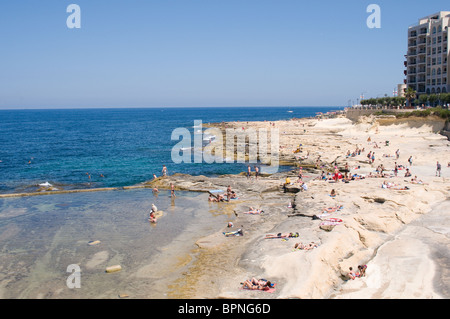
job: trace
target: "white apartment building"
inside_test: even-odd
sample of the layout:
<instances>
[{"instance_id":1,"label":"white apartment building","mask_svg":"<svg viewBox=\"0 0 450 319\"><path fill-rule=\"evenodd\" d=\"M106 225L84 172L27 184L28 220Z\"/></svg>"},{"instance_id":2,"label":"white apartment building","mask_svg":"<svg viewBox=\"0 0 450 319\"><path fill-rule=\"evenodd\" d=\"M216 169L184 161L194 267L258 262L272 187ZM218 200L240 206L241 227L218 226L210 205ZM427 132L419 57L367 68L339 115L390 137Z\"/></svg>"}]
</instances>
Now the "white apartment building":
<instances>
[{"instance_id":1,"label":"white apartment building","mask_svg":"<svg viewBox=\"0 0 450 319\"><path fill-rule=\"evenodd\" d=\"M408 50L405 63L406 70L405 71L406 78L405 83L407 87L411 87L419 94L431 94L446 93L450 92L450 66L449 61L450 50L448 38L448 29L450 25L450 11L443 11L420 19L418 24L408 28Z\"/></svg>"}]
</instances>

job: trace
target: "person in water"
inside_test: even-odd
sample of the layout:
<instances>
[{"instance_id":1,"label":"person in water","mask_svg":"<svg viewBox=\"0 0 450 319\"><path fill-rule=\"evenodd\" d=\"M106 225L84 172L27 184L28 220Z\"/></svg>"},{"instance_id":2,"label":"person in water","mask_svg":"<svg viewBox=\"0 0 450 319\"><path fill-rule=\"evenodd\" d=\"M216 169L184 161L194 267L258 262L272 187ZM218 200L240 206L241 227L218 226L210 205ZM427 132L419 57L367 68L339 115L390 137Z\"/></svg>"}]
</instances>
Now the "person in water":
<instances>
[{"instance_id":1,"label":"person in water","mask_svg":"<svg viewBox=\"0 0 450 319\"><path fill-rule=\"evenodd\" d=\"M150 212L149 221L152 223L156 223L157 221L154 211L152 211Z\"/></svg>"},{"instance_id":2,"label":"person in water","mask_svg":"<svg viewBox=\"0 0 450 319\"><path fill-rule=\"evenodd\" d=\"M176 197L175 192L174 184L172 182L171 184L171 197Z\"/></svg>"}]
</instances>

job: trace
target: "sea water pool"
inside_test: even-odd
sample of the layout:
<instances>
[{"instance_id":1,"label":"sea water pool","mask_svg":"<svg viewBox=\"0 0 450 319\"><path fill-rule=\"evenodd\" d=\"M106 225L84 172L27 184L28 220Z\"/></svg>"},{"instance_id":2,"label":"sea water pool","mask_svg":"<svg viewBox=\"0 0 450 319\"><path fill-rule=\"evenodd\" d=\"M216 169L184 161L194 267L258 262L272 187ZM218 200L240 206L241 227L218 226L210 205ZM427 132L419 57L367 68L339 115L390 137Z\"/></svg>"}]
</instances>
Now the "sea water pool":
<instances>
[{"instance_id":1,"label":"sea water pool","mask_svg":"<svg viewBox=\"0 0 450 319\"><path fill-rule=\"evenodd\" d=\"M86 193L77 193L0 199L0 298L6 299L27 298L57 298L110 299L125 295L131 298L170 298L170 289L174 289L173 283L189 266L196 254L196 239L221 230L234 216L226 206L208 202L208 194L188 192L177 192L177 198L171 199L170 192L164 191L155 196L150 189L136 189ZM66 281L73 273L67 271L68 265L77 265L80 269L80 288L69 288ZM149 223L148 216L152 202L164 213L156 225ZM106 274L106 267L121 265L122 271ZM89 241L101 241L96 245L89 245Z\"/></svg>"}]
</instances>

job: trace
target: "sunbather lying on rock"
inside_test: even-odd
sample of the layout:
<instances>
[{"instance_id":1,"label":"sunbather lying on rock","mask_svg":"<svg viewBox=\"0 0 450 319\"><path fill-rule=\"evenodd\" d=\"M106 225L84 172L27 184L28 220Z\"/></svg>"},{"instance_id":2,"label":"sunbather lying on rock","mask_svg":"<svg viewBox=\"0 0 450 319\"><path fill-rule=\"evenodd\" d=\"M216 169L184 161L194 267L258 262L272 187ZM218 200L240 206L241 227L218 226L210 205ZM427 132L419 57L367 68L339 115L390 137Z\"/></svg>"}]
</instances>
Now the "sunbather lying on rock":
<instances>
[{"instance_id":1,"label":"sunbather lying on rock","mask_svg":"<svg viewBox=\"0 0 450 319\"><path fill-rule=\"evenodd\" d=\"M323 211L324 212L335 212L340 210L343 209L344 206L342 205L337 205L339 206L325 208Z\"/></svg>"},{"instance_id":2,"label":"sunbather lying on rock","mask_svg":"<svg viewBox=\"0 0 450 319\"><path fill-rule=\"evenodd\" d=\"M274 287L274 286L271 282L264 279L260 279L258 280L254 278L250 279L252 280L247 280L243 283L240 284L242 284L244 289L257 290L266 290Z\"/></svg>"},{"instance_id":3,"label":"sunbather lying on rock","mask_svg":"<svg viewBox=\"0 0 450 319\"><path fill-rule=\"evenodd\" d=\"M294 238L299 237L299 233L297 232L292 232L288 233L279 233L275 235L276 234L267 234L265 238L267 239L278 238Z\"/></svg>"},{"instance_id":4,"label":"sunbather lying on rock","mask_svg":"<svg viewBox=\"0 0 450 319\"><path fill-rule=\"evenodd\" d=\"M297 250L310 250L315 248L319 246L317 243L312 242L306 245L302 243L297 243L294 245L294 249Z\"/></svg>"},{"instance_id":5,"label":"sunbather lying on rock","mask_svg":"<svg viewBox=\"0 0 450 319\"><path fill-rule=\"evenodd\" d=\"M250 206L249 211L243 213L246 214L260 214L264 213L264 211L260 209L254 209L252 206L251 208Z\"/></svg>"},{"instance_id":6,"label":"sunbather lying on rock","mask_svg":"<svg viewBox=\"0 0 450 319\"><path fill-rule=\"evenodd\" d=\"M349 267L349 271L350 270L348 274L348 277L353 280L356 278L357 278L361 277L360 273L354 272L352 268L353 267Z\"/></svg>"}]
</instances>

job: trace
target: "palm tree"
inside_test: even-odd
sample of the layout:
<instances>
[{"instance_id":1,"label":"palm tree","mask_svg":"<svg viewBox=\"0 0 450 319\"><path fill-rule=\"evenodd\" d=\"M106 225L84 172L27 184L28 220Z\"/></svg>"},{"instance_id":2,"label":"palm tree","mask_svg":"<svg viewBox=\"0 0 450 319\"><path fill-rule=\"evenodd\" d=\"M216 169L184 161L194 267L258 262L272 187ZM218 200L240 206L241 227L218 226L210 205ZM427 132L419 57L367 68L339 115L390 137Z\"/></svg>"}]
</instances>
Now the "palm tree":
<instances>
[{"instance_id":1,"label":"palm tree","mask_svg":"<svg viewBox=\"0 0 450 319\"><path fill-rule=\"evenodd\" d=\"M405 92L405 96L408 101L408 105L411 106L412 106L412 102L416 97L416 91L410 87L408 87Z\"/></svg>"}]
</instances>

